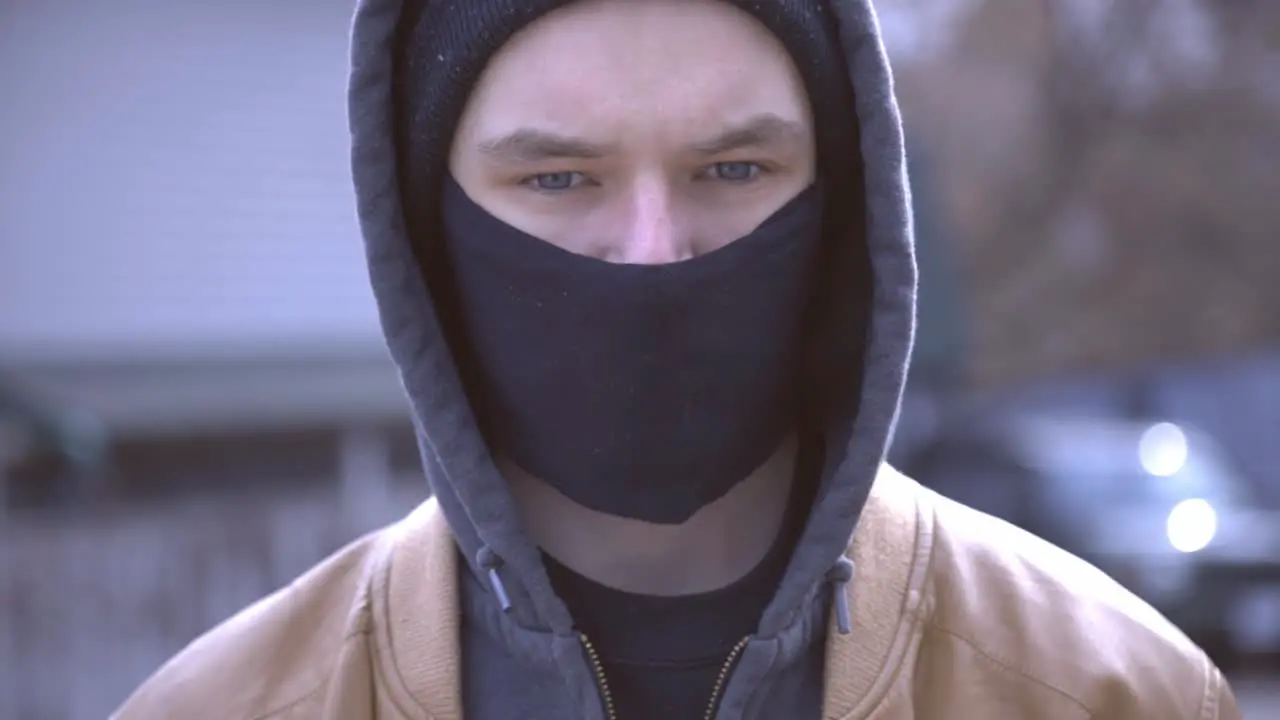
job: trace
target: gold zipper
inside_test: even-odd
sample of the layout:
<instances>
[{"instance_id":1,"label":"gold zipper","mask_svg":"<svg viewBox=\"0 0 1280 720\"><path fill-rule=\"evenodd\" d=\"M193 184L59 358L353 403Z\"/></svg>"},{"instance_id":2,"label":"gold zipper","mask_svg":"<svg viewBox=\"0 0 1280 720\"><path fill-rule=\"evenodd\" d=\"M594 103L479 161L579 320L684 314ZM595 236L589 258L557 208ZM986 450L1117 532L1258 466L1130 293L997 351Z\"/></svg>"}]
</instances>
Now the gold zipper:
<instances>
[{"instance_id":1,"label":"gold zipper","mask_svg":"<svg viewBox=\"0 0 1280 720\"><path fill-rule=\"evenodd\" d=\"M579 637L592 666L608 720L619 720L600 656L589 638L580 632ZM751 637L745 637L737 643L728 656L719 673L710 698L704 718L708 720L713 720L720 698L733 668L739 657L749 643Z\"/></svg>"}]
</instances>

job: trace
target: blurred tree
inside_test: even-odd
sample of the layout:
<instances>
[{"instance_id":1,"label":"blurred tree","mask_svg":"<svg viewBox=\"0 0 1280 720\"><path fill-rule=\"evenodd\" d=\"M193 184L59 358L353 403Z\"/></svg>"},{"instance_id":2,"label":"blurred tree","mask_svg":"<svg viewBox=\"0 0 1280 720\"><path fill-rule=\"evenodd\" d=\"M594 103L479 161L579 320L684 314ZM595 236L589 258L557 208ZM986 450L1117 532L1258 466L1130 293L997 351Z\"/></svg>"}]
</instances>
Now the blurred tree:
<instances>
[{"instance_id":1,"label":"blurred tree","mask_svg":"<svg viewBox=\"0 0 1280 720\"><path fill-rule=\"evenodd\" d=\"M908 143L908 170L911 186L913 216L919 277L918 306L918 323L911 370L911 384L937 394L951 394L959 390L968 374L970 321L961 270L938 193L937 181L932 162L921 141L913 140Z\"/></svg>"},{"instance_id":2,"label":"blurred tree","mask_svg":"<svg viewBox=\"0 0 1280 720\"><path fill-rule=\"evenodd\" d=\"M1280 4L1269 0L1125 0L983 0L965 17L944 51L901 74L908 117L917 121L937 152L945 198L973 291L975 380L989 385L1066 371L1137 368L1151 361L1239 350L1280 341L1280 241L1280 121Z\"/></svg>"}]
</instances>

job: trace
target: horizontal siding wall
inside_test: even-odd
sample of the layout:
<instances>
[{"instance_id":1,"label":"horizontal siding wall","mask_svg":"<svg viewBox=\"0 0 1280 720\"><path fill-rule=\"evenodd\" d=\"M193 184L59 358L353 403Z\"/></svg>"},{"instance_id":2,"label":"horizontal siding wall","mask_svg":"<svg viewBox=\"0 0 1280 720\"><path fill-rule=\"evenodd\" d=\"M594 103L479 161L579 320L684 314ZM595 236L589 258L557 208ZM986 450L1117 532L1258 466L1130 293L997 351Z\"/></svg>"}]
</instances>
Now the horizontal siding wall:
<instances>
[{"instance_id":1,"label":"horizontal siding wall","mask_svg":"<svg viewBox=\"0 0 1280 720\"><path fill-rule=\"evenodd\" d=\"M282 346L376 346L380 341L358 233L350 182L345 103L347 28L352 3L337 0L285 1L62 0L0 3L0 203L0 361L46 356L79 358L206 354Z\"/></svg>"}]
</instances>

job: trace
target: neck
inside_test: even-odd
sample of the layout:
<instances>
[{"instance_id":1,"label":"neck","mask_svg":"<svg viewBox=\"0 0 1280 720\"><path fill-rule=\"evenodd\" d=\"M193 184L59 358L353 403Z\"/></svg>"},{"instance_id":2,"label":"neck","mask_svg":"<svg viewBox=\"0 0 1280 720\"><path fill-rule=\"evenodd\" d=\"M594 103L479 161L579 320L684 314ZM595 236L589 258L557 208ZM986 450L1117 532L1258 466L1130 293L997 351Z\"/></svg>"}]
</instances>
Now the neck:
<instances>
[{"instance_id":1,"label":"neck","mask_svg":"<svg viewBox=\"0 0 1280 720\"><path fill-rule=\"evenodd\" d=\"M659 525L601 513L575 503L544 482L505 462L502 466L516 500L527 532L544 551L573 571L603 585L627 592L650 595L675 596L709 592L729 585L746 575L763 559L781 531L794 478L798 442L792 436L764 464L722 498L704 508L682 525Z\"/></svg>"}]
</instances>

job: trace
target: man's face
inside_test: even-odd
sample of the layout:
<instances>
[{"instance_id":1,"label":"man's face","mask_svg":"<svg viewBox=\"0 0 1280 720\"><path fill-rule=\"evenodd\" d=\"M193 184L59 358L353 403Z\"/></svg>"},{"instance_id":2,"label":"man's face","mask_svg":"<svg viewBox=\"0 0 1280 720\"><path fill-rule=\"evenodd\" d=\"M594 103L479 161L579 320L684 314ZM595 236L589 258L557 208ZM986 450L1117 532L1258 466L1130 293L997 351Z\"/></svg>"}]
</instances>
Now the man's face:
<instances>
[{"instance_id":1,"label":"man's face","mask_svg":"<svg viewBox=\"0 0 1280 720\"><path fill-rule=\"evenodd\" d=\"M815 180L815 153L811 114L803 84L786 50L770 32L745 13L720 0L587 0L551 14L522 31L492 59L469 101L451 151L450 170L472 200L505 223L575 253L621 263L654 264L676 261L709 252L749 233Z\"/></svg>"}]
</instances>

